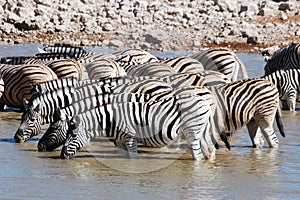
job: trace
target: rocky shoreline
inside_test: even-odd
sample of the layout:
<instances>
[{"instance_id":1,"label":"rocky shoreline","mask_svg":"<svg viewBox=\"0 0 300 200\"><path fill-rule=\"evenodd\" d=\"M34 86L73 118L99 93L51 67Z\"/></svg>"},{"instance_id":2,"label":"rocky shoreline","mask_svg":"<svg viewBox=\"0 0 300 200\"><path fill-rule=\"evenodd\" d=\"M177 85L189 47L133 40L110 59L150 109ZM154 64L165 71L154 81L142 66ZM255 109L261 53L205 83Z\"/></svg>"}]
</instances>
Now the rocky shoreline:
<instances>
[{"instance_id":1,"label":"rocky shoreline","mask_svg":"<svg viewBox=\"0 0 300 200\"><path fill-rule=\"evenodd\" d=\"M0 45L11 43L15 44L26 43L36 43L46 45L58 43L65 43L84 46L98 46L114 48L120 48L129 47L163 51L174 50L193 50L205 47L218 46L227 47L240 52L259 52L264 48L276 45L283 47L292 42L300 43L300 0L255 0L250 2L243 0L236 1L226 0L211 0L207 1L187 0L178 1L174 0L143 0L139 1L121 0L108 0L104 1L90 0L55 0L51 1L33 0L27 0L20 2L16 0L1 0L0 15L1 19L0 30Z\"/></svg>"}]
</instances>

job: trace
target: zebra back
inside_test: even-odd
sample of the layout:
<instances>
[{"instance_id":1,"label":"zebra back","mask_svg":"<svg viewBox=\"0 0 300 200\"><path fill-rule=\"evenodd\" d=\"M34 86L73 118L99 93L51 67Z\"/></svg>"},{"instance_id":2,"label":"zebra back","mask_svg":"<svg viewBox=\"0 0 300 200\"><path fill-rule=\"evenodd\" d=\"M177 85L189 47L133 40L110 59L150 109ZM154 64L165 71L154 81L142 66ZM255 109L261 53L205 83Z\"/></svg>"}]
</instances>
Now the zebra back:
<instances>
[{"instance_id":1,"label":"zebra back","mask_svg":"<svg viewBox=\"0 0 300 200\"><path fill-rule=\"evenodd\" d=\"M125 70L128 75L135 76L146 76L157 77L161 77L169 75L173 75L177 73L175 70L168 65L163 63L158 62L154 62L152 63L146 63L138 65L127 67Z\"/></svg>"},{"instance_id":2,"label":"zebra back","mask_svg":"<svg viewBox=\"0 0 300 200\"><path fill-rule=\"evenodd\" d=\"M277 50L267 62L264 68L265 72L265 75L268 75L277 70L284 69L282 70L297 68L295 69L299 69L300 67L300 44L298 44L292 43L284 48Z\"/></svg>"},{"instance_id":3,"label":"zebra back","mask_svg":"<svg viewBox=\"0 0 300 200\"><path fill-rule=\"evenodd\" d=\"M204 70L204 68L202 64L197 60L193 58L182 56L180 57L173 58L171 59L167 59L161 62L165 63L171 67L177 72L184 73L197 73Z\"/></svg>"},{"instance_id":4,"label":"zebra back","mask_svg":"<svg viewBox=\"0 0 300 200\"><path fill-rule=\"evenodd\" d=\"M66 44L62 45L47 46L43 48L44 51L50 53L61 54L70 56L70 58L79 59L82 55L83 54L87 52L81 47L69 45L64 45Z\"/></svg>"},{"instance_id":5,"label":"zebra back","mask_svg":"<svg viewBox=\"0 0 300 200\"><path fill-rule=\"evenodd\" d=\"M36 85L36 84L55 79L57 79L56 75L51 69L44 65L36 64L30 65L18 65L14 66L6 65L2 65L0 68L0 75L1 73L5 84L5 90L0 100L0 103L13 107L19 108L23 108L23 99L29 99L31 95L31 89L32 85Z\"/></svg>"},{"instance_id":6,"label":"zebra back","mask_svg":"<svg viewBox=\"0 0 300 200\"><path fill-rule=\"evenodd\" d=\"M148 52L144 50L138 49L128 49L126 50L120 51L113 53L114 57L115 55L116 57L115 61L122 67L123 67L126 72L127 72L127 68L138 65L146 63L157 62L159 61L158 58Z\"/></svg>"},{"instance_id":7,"label":"zebra back","mask_svg":"<svg viewBox=\"0 0 300 200\"><path fill-rule=\"evenodd\" d=\"M26 60L31 59L34 57L32 56L14 56L12 57L3 57L0 59L0 63L5 64L12 65L16 65L25 64L26 62Z\"/></svg>"},{"instance_id":8,"label":"zebra back","mask_svg":"<svg viewBox=\"0 0 300 200\"><path fill-rule=\"evenodd\" d=\"M248 78L247 72L245 67L244 65L234 52L226 48L211 48L202 52L194 54L191 57L199 61L203 65L204 69L218 71L226 75L230 80L235 81L237 80L237 77L239 68L241 69L242 77L243 79Z\"/></svg>"},{"instance_id":9,"label":"zebra back","mask_svg":"<svg viewBox=\"0 0 300 200\"><path fill-rule=\"evenodd\" d=\"M90 79L103 79L111 77L115 77L124 76L126 75L126 73L124 69L120 67L118 63L110 59L100 59L91 62L85 65L88 75Z\"/></svg>"}]
</instances>

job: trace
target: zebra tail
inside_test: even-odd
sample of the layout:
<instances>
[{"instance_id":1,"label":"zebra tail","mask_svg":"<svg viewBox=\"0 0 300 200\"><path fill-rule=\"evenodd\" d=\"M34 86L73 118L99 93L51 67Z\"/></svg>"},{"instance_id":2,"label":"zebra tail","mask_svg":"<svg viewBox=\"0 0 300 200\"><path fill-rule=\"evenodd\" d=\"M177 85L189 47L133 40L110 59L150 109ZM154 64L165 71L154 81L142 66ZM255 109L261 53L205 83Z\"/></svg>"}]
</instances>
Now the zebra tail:
<instances>
[{"instance_id":1,"label":"zebra tail","mask_svg":"<svg viewBox=\"0 0 300 200\"><path fill-rule=\"evenodd\" d=\"M225 143L225 147L226 146L229 151L230 149L231 148L229 143L225 132L222 132L220 135L221 140Z\"/></svg>"},{"instance_id":2,"label":"zebra tail","mask_svg":"<svg viewBox=\"0 0 300 200\"><path fill-rule=\"evenodd\" d=\"M240 69L242 75L242 79L250 78L248 76L248 74L246 68L243 62L238 58L236 54L233 54L236 60L238 61Z\"/></svg>"},{"instance_id":3,"label":"zebra tail","mask_svg":"<svg viewBox=\"0 0 300 200\"><path fill-rule=\"evenodd\" d=\"M276 121L280 134L284 137L285 137L285 134L282 121L281 118L281 114L279 109L277 109L275 117Z\"/></svg>"}]
</instances>

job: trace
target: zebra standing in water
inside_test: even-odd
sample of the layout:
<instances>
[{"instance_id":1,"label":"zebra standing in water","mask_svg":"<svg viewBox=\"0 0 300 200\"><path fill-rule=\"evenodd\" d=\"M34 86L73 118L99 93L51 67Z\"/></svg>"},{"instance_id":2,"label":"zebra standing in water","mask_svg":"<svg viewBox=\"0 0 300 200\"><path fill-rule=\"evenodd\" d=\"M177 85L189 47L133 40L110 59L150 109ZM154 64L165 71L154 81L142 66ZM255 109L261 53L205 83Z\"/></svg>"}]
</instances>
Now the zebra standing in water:
<instances>
[{"instance_id":1,"label":"zebra standing in water","mask_svg":"<svg viewBox=\"0 0 300 200\"><path fill-rule=\"evenodd\" d=\"M300 67L300 44L297 44L293 43L281 49L276 51L272 56L271 58L267 60L267 63L264 68L265 72L265 75L268 75L277 70L282 69L286 70L287 69L299 69Z\"/></svg>"},{"instance_id":2,"label":"zebra standing in water","mask_svg":"<svg viewBox=\"0 0 300 200\"><path fill-rule=\"evenodd\" d=\"M248 78L246 68L242 62L237 56L234 52L226 48L210 48L202 52L191 55L191 58L193 58L199 61L203 65L204 69L218 71L226 75L231 81L235 81L237 80L239 68L240 68L242 76L243 79Z\"/></svg>"},{"instance_id":3,"label":"zebra standing in water","mask_svg":"<svg viewBox=\"0 0 300 200\"><path fill-rule=\"evenodd\" d=\"M70 105L75 101L77 101L86 96L91 96L99 93L99 91L105 93L113 93L115 86L126 87L128 91L132 91L134 89L144 93L153 93L166 90L172 90L173 88L168 84L163 81L152 79L148 77L138 77L134 79L129 77L125 77L121 78L112 79L101 81L80 81L84 84L80 84L76 87L64 87L57 90L37 94L32 96L32 97L26 104L26 101L24 105L26 109L23 114L21 122L19 128L18 128L14 138L15 138L16 142L23 142L34 136L38 135L41 130L41 125L45 123L50 123L53 119L53 115L55 111L58 107L63 108ZM139 85L137 86L135 85L131 87L125 84L130 82L134 81ZM149 84L145 84L148 80Z\"/></svg>"},{"instance_id":4,"label":"zebra standing in water","mask_svg":"<svg viewBox=\"0 0 300 200\"><path fill-rule=\"evenodd\" d=\"M209 103L213 114L215 109L215 105L211 93L207 88L191 87L184 87L180 89L168 90L164 91L146 94L142 93L128 93L125 88L120 89L122 90L115 89L116 93L103 94L101 93L97 95L93 96L86 96L86 98L74 103L68 107L64 108L62 112L57 113L57 110L54 115L53 120L49 127L45 133L39 141L38 146L38 151L52 151L64 143L67 137L68 123L69 119L62 113L67 113L71 116L75 116L85 112L86 110L90 110L106 104L128 102L148 102L160 100L169 98L174 96L181 95L197 95L206 100L205 101ZM131 89L135 92L138 92L138 89ZM213 148L210 148L210 152L213 152ZM133 88L133 85L128 86ZM213 116L211 116L211 121Z\"/></svg>"},{"instance_id":5,"label":"zebra standing in water","mask_svg":"<svg viewBox=\"0 0 300 200\"><path fill-rule=\"evenodd\" d=\"M296 103L300 93L300 69L289 69L287 70L278 70L268 75L263 76L262 78L263 78L270 81L275 85L276 85L279 92L280 97L278 97L282 100L286 100L287 102L287 106L290 111L295 111Z\"/></svg>"},{"instance_id":6,"label":"zebra standing in water","mask_svg":"<svg viewBox=\"0 0 300 200\"><path fill-rule=\"evenodd\" d=\"M222 86L210 87L209 88L212 92L217 106L215 115L215 119L213 127L223 138L226 137L226 133L231 133L244 125L247 126L250 137L252 141L253 147L262 147L263 143L260 133L257 128L260 128L270 147L277 148L279 143L273 128L273 124L275 117L280 132L283 137L285 136L279 112L279 95L276 86L270 81L260 78L255 78L251 79L246 79L239 81L230 83Z\"/></svg>"},{"instance_id":7,"label":"zebra standing in water","mask_svg":"<svg viewBox=\"0 0 300 200\"><path fill-rule=\"evenodd\" d=\"M27 65L18 65L14 66L10 65L0 65L0 73L5 83L5 89L3 94L0 100L0 104L9 106L17 108L23 108L23 99L29 99L31 95L31 89L32 85L36 85L36 84L51 80L57 79L57 75L48 67L44 65L38 64L29 64Z\"/></svg>"},{"instance_id":8,"label":"zebra standing in water","mask_svg":"<svg viewBox=\"0 0 300 200\"><path fill-rule=\"evenodd\" d=\"M180 95L158 101L140 103L142 102L133 102L106 104L104 106L93 109L80 114L74 118L80 121L72 121L80 127L79 132L75 137L72 133L68 138L62 150L61 157L66 158L72 157L87 141L91 137L102 136L114 138L116 146L124 147L128 152L130 158L137 158L137 143L139 142L151 147L159 147L167 145L176 140L183 134L185 135L192 153L193 159L198 160L203 158L202 152L205 158L211 158L208 151L203 152L203 147L200 145L207 145L204 139L209 129L209 120L211 109L209 104L199 96ZM70 131L76 132L75 129Z\"/></svg>"}]
</instances>

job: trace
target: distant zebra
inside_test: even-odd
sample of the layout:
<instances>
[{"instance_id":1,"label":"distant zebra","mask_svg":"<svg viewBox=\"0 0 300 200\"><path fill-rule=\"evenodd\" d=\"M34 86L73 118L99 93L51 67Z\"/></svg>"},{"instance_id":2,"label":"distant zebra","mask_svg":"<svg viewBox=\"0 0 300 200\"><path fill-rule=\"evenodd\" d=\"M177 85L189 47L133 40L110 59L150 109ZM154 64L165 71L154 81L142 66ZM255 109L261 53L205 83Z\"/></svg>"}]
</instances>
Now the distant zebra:
<instances>
[{"instance_id":1,"label":"distant zebra","mask_svg":"<svg viewBox=\"0 0 300 200\"><path fill-rule=\"evenodd\" d=\"M67 78L74 77L78 78L79 80L82 79L82 67L80 63L73 59L68 58L52 60L48 61L44 61L39 59L33 58L23 61L26 63L24 64L43 64L47 66L51 69L52 69L59 79L63 78Z\"/></svg>"},{"instance_id":2,"label":"distant zebra","mask_svg":"<svg viewBox=\"0 0 300 200\"><path fill-rule=\"evenodd\" d=\"M191 55L191 58L193 58L199 61L203 65L204 69L218 71L226 75L230 80L235 81L237 80L239 68L240 68L242 76L243 79L248 78L247 72L245 67L241 60L240 60L234 52L229 49L225 48L210 48L202 52Z\"/></svg>"},{"instance_id":3,"label":"distant zebra","mask_svg":"<svg viewBox=\"0 0 300 200\"><path fill-rule=\"evenodd\" d=\"M85 51L82 47L69 45L67 44L58 44L60 45L49 46L45 46L42 51L42 52L39 53L38 56L44 53L58 54L65 55L69 58L79 59L82 55L86 53L86 49Z\"/></svg>"},{"instance_id":4,"label":"distant zebra","mask_svg":"<svg viewBox=\"0 0 300 200\"><path fill-rule=\"evenodd\" d=\"M161 62L165 63L171 67L177 72L184 73L197 73L204 70L204 68L202 64L197 60L196 59L184 56L179 56L181 57L170 58L172 59L166 59Z\"/></svg>"},{"instance_id":5,"label":"distant zebra","mask_svg":"<svg viewBox=\"0 0 300 200\"><path fill-rule=\"evenodd\" d=\"M205 145L205 136L209 130L210 105L198 96L177 96L158 101L141 103L139 102L131 102L111 104L107 104L102 107L85 112L75 117L74 123L79 126L79 132L75 135L71 134L63 147L61 154L61 158L69 158L75 155L76 151L82 147L90 137L102 136L111 137L115 140L115 144L120 147L124 147L128 152L130 158L137 158L137 143L139 142L151 147L159 147L167 145L174 141L178 140L181 135L185 135L194 160L198 160L204 157L209 158L208 152L202 152L202 145ZM78 130L71 130L75 132ZM96 116L101 116L100 118Z\"/></svg>"},{"instance_id":6,"label":"distant zebra","mask_svg":"<svg viewBox=\"0 0 300 200\"><path fill-rule=\"evenodd\" d=\"M47 81L52 80L57 78L56 74L48 67L44 65L36 64L31 64L29 65L0 65L0 73L2 77L5 84L5 89L3 94L0 100L0 104L9 106L17 108L23 108L23 99L29 99L31 96L31 89L32 85L35 85Z\"/></svg>"},{"instance_id":7,"label":"distant zebra","mask_svg":"<svg viewBox=\"0 0 300 200\"><path fill-rule=\"evenodd\" d=\"M290 111L295 111L296 102L299 96L300 92L300 69L290 69L286 70L278 70L268 75L261 77L268 80L272 82L277 88L279 92L280 97L278 97L282 100L287 100L287 106Z\"/></svg>"},{"instance_id":8,"label":"distant zebra","mask_svg":"<svg viewBox=\"0 0 300 200\"><path fill-rule=\"evenodd\" d=\"M0 99L4 91L4 82L1 76L0 77Z\"/></svg>"},{"instance_id":9,"label":"distant zebra","mask_svg":"<svg viewBox=\"0 0 300 200\"><path fill-rule=\"evenodd\" d=\"M126 74L125 70L124 69L120 67L118 63L110 59L100 59L91 62L85 65L88 75L90 79L103 79L111 77L116 77L125 76Z\"/></svg>"},{"instance_id":10,"label":"distant zebra","mask_svg":"<svg viewBox=\"0 0 300 200\"><path fill-rule=\"evenodd\" d=\"M275 117L280 132L282 136L285 136L283 129L281 120L278 112L279 98L278 90L274 84L267 80L259 78L254 78L252 79L246 79L239 81L230 83L222 86L210 87L208 88L212 91L217 103L217 107L215 115L215 122L213 127L223 138L226 137L224 133L231 133L244 125L246 125L254 147L260 147L264 144L260 139L260 135L258 135L258 128L260 128L270 147L278 148L278 140L274 131L273 126L274 119Z\"/></svg>"},{"instance_id":11,"label":"distant zebra","mask_svg":"<svg viewBox=\"0 0 300 200\"><path fill-rule=\"evenodd\" d=\"M268 75L277 70L284 69L282 70L291 69L299 69L300 67L300 44L297 44L293 43L281 49L276 51L268 61L267 59L267 63L264 68L265 72L265 75Z\"/></svg>"},{"instance_id":12,"label":"distant zebra","mask_svg":"<svg viewBox=\"0 0 300 200\"><path fill-rule=\"evenodd\" d=\"M130 67L146 63L158 62L159 61L158 58L148 52L144 50L138 49L126 49L128 50L119 51L112 54L117 57L114 60L122 67L123 67L126 72L127 72L128 67Z\"/></svg>"}]
</instances>

